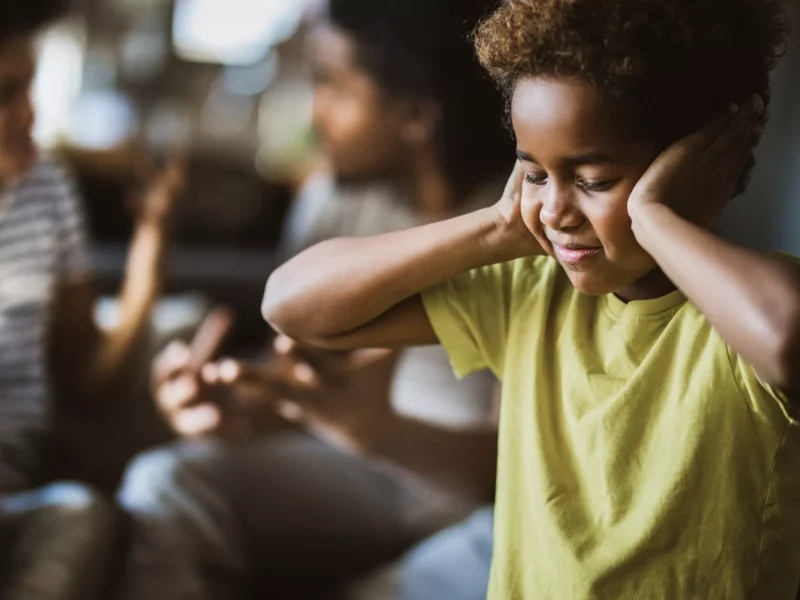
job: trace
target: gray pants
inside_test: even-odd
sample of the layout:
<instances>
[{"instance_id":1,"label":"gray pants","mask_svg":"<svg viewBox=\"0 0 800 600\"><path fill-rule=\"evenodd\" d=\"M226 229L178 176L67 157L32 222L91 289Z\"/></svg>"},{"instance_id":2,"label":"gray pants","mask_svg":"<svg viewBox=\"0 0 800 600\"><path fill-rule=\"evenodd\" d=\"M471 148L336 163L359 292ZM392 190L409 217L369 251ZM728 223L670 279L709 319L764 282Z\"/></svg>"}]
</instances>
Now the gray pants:
<instances>
[{"instance_id":1,"label":"gray pants","mask_svg":"<svg viewBox=\"0 0 800 600\"><path fill-rule=\"evenodd\" d=\"M110 505L92 490L79 484L57 483L30 491L0 494L0 596L5 600L88 600L95 597L103 580L113 539L113 520Z\"/></svg>"},{"instance_id":2,"label":"gray pants","mask_svg":"<svg viewBox=\"0 0 800 600\"><path fill-rule=\"evenodd\" d=\"M265 436L246 443L233 444L216 441L187 441L155 450L136 459L129 469L119 495L119 503L132 519L132 544L127 571L121 587L124 600L197 600L216 597L233 598L242 593L242 584L256 576L264 582L259 599L269 589L271 598L299 598L297 591L281 596L277 589L357 575L394 558L422 538L466 515L466 507L376 462L351 455L313 437L293 431Z\"/></svg>"},{"instance_id":3,"label":"gray pants","mask_svg":"<svg viewBox=\"0 0 800 600\"><path fill-rule=\"evenodd\" d=\"M397 589L397 594L390 596L391 600L484 600L487 594L493 547L493 508L486 508L477 512L466 521L440 533L416 547L400 562Z\"/></svg>"},{"instance_id":4,"label":"gray pants","mask_svg":"<svg viewBox=\"0 0 800 600\"><path fill-rule=\"evenodd\" d=\"M415 547L393 566L383 569L351 586L347 593L348 600L484 600L487 594L493 547L493 507L487 507L478 511L467 520L436 534Z\"/></svg>"}]
</instances>

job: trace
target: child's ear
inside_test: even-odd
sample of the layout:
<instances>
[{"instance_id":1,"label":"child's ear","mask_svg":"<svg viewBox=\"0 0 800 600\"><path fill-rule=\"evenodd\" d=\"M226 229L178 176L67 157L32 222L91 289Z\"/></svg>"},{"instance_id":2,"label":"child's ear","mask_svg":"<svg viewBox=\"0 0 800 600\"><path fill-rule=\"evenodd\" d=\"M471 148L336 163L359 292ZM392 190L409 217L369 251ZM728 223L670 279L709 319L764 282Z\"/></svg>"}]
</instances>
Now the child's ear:
<instances>
[{"instance_id":1,"label":"child's ear","mask_svg":"<svg viewBox=\"0 0 800 600\"><path fill-rule=\"evenodd\" d=\"M402 129L402 137L404 142L410 146L420 147L430 144L434 142L441 117L441 108L438 103L431 101L415 101L409 107L409 111L407 119Z\"/></svg>"}]
</instances>

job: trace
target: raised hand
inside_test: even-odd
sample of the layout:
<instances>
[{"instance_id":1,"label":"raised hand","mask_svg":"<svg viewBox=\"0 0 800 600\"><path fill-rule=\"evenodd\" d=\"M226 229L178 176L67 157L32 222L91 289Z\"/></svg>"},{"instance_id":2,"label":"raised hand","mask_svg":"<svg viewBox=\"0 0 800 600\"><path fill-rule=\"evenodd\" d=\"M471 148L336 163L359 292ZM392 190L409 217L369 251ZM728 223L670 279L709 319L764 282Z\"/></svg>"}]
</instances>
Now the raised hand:
<instances>
[{"instance_id":1,"label":"raised hand","mask_svg":"<svg viewBox=\"0 0 800 600\"><path fill-rule=\"evenodd\" d=\"M185 154L179 153L172 157L165 167L160 171L152 173L146 168L142 176L145 183L144 192L132 202L133 210L137 223L153 225L160 228L168 226L171 222L184 191L186 185L188 162Z\"/></svg>"}]
</instances>

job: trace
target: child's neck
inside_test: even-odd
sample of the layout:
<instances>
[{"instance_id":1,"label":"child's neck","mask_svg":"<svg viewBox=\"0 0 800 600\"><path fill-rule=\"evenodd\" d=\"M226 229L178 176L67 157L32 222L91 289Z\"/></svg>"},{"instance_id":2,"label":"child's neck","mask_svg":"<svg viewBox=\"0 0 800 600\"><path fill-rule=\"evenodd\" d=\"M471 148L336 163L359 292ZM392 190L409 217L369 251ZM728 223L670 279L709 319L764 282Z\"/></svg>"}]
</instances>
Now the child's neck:
<instances>
[{"instance_id":1,"label":"child's neck","mask_svg":"<svg viewBox=\"0 0 800 600\"><path fill-rule=\"evenodd\" d=\"M629 286L616 291L615 295L622 300L626 302L655 299L669 294L677 289L670 279L665 275L661 269L655 269L644 276Z\"/></svg>"}]
</instances>

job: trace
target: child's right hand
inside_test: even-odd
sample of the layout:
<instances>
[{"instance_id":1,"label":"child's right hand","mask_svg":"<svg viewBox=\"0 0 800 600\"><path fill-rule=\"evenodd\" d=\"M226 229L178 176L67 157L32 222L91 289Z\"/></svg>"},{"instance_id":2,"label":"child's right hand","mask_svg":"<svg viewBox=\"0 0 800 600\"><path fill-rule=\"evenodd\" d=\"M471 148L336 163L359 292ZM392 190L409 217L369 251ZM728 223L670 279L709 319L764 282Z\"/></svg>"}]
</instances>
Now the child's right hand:
<instances>
[{"instance_id":1,"label":"child's right hand","mask_svg":"<svg viewBox=\"0 0 800 600\"><path fill-rule=\"evenodd\" d=\"M544 254L541 244L537 240L531 230L539 219L538 212L541 208L535 209L531 207L528 211L523 205L523 194L524 170L520 161L516 161L514 168L500 200L495 206L498 215L497 226L487 237L487 241L501 260L509 260L522 257Z\"/></svg>"}]
</instances>

